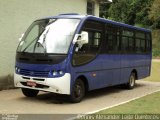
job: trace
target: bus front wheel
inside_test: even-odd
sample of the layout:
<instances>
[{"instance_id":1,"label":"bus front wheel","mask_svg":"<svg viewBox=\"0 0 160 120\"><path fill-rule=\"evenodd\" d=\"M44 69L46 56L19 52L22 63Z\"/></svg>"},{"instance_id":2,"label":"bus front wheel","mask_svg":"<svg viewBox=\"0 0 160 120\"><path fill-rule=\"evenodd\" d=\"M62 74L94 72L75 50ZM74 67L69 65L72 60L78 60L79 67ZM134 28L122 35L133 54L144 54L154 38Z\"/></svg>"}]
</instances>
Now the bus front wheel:
<instances>
[{"instance_id":1,"label":"bus front wheel","mask_svg":"<svg viewBox=\"0 0 160 120\"><path fill-rule=\"evenodd\" d=\"M22 93L27 97L36 97L39 91L38 90L34 90L25 88L20 88L22 89Z\"/></svg>"},{"instance_id":2,"label":"bus front wheel","mask_svg":"<svg viewBox=\"0 0 160 120\"><path fill-rule=\"evenodd\" d=\"M80 102L83 98L85 95L85 88L84 83L81 79L77 79L73 87L72 94L71 92L70 98L71 102L76 103Z\"/></svg>"},{"instance_id":3,"label":"bus front wheel","mask_svg":"<svg viewBox=\"0 0 160 120\"><path fill-rule=\"evenodd\" d=\"M135 73L133 71L130 76L127 84L126 85L127 89L133 89L135 85L135 81L136 77L135 79Z\"/></svg>"}]
</instances>

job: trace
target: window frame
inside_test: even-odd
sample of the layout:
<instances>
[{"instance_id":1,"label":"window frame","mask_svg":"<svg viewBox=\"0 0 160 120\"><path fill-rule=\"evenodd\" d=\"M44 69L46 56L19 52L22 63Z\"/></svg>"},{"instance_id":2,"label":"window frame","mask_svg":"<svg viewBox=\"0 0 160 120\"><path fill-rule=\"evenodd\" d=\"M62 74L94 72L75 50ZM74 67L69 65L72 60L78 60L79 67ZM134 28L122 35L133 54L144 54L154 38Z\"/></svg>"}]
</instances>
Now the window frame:
<instances>
[{"instance_id":1,"label":"window frame","mask_svg":"<svg viewBox=\"0 0 160 120\"><path fill-rule=\"evenodd\" d=\"M98 48L97 52L96 52L94 57L86 62L85 62L81 64L75 64L73 63L74 61L74 57L76 45L74 46L72 58L72 67L73 66L77 67L75 66L81 66L89 63L96 59L99 54L101 54L101 51L104 39L104 25L106 24L100 21L93 20L87 19L89 20L86 20L83 24L81 28L80 33L83 31L88 30L88 31L92 31L96 32L101 33L100 44ZM87 22L93 23L92 22L96 24L100 24L98 25L102 26L97 29L94 28L95 26L92 25L91 27L94 27L92 28L85 28L84 30L84 27Z\"/></svg>"},{"instance_id":2,"label":"window frame","mask_svg":"<svg viewBox=\"0 0 160 120\"><path fill-rule=\"evenodd\" d=\"M89 15L95 15L95 1L88 0L87 3L86 13ZM91 5L91 6L90 7L90 5Z\"/></svg>"},{"instance_id":3,"label":"window frame","mask_svg":"<svg viewBox=\"0 0 160 120\"><path fill-rule=\"evenodd\" d=\"M130 29L125 27L121 27L121 50L120 48L121 54L135 54L135 30ZM131 47L130 44L131 39L132 39L132 48L130 51L129 49L124 51L122 41L123 41L123 37L127 38L128 49L129 48ZM132 32L132 35L128 35L124 34L123 35L124 31L127 32Z\"/></svg>"},{"instance_id":4,"label":"window frame","mask_svg":"<svg viewBox=\"0 0 160 120\"><path fill-rule=\"evenodd\" d=\"M113 24L109 23L105 23L105 37L103 38L105 38L104 42L105 40L105 45L103 45L103 48L102 53L109 54L149 54L151 51L151 33L149 32L138 30L131 28L130 28L123 26ZM119 51L114 50L110 52L109 52L107 47L106 49L106 45L108 48L108 40L107 35L112 35L116 36L117 40L119 36L119 49L116 49ZM139 39L139 43L140 45L138 46L143 46L141 45L142 41L144 42L144 46L142 50L138 51L138 48L136 51L136 40ZM128 50L124 50L123 47L123 38L124 36L127 40L128 48ZM144 35L143 39L142 37L136 37L136 33L138 32L139 34L139 32L143 34L144 34ZM123 34L123 30L124 31L132 32L132 35ZM111 29L115 29L113 28L118 29L114 34L114 32L112 33ZM132 38L132 45L130 45L130 42ZM132 48L130 51L129 48L130 48L132 47ZM108 34L107 31L110 31ZM147 49L147 45L148 43L148 47ZM148 39L147 37L148 34Z\"/></svg>"},{"instance_id":5,"label":"window frame","mask_svg":"<svg viewBox=\"0 0 160 120\"><path fill-rule=\"evenodd\" d=\"M105 38L104 36L105 40L104 38L105 44L103 46L103 53L108 54L120 54L120 49L121 39L121 35L120 26L119 26L112 24L106 23L105 26L105 32L104 30ZM107 51L109 50L108 46L109 48L108 43L109 43L108 39L109 41L108 37L110 34L111 36L116 38L117 42L119 42L118 48L116 52L116 50L111 51ZM117 40L118 39L120 40ZM113 41L112 42L113 44Z\"/></svg>"}]
</instances>

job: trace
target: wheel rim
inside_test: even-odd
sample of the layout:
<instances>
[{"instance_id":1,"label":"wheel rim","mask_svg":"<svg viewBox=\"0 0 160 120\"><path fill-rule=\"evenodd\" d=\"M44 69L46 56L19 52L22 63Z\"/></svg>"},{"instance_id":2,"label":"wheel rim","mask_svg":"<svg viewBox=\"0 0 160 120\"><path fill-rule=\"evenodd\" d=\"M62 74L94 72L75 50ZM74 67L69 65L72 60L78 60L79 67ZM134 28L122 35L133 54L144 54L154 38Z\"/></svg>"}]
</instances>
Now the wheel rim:
<instances>
[{"instance_id":1,"label":"wheel rim","mask_svg":"<svg viewBox=\"0 0 160 120\"><path fill-rule=\"evenodd\" d=\"M77 98L81 97L82 89L82 87L78 84L77 83L75 87L74 94L75 98Z\"/></svg>"},{"instance_id":2,"label":"wheel rim","mask_svg":"<svg viewBox=\"0 0 160 120\"><path fill-rule=\"evenodd\" d=\"M130 78L130 86L133 87L135 83L135 80L133 74Z\"/></svg>"}]
</instances>

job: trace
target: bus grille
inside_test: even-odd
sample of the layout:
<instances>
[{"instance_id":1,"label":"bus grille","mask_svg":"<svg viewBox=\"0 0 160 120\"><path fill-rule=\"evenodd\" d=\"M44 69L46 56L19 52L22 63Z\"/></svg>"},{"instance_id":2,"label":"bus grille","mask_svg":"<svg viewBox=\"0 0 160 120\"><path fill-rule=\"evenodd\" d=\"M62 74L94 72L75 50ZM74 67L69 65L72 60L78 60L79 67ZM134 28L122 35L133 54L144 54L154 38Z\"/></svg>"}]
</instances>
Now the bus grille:
<instances>
[{"instance_id":1,"label":"bus grille","mask_svg":"<svg viewBox=\"0 0 160 120\"><path fill-rule=\"evenodd\" d=\"M27 76L31 76L40 77L48 77L49 73L49 71L34 71L25 69L21 69L19 73L19 74Z\"/></svg>"}]
</instances>

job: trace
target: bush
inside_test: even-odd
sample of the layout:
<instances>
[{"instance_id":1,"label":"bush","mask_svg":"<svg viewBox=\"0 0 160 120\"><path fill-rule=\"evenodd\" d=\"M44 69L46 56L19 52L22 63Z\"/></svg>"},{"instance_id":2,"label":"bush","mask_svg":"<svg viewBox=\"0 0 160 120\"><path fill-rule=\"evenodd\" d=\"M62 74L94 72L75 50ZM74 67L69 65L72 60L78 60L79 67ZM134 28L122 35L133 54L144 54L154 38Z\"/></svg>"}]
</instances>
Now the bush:
<instances>
[{"instance_id":1,"label":"bush","mask_svg":"<svg viewBox=\"0 0 160 120\"><path fill-rule=\"evenodd\" d=\"M160 49L156 48L152 50L152 56L155 57L160 57Z\"/></svg>"}]
</instances>

